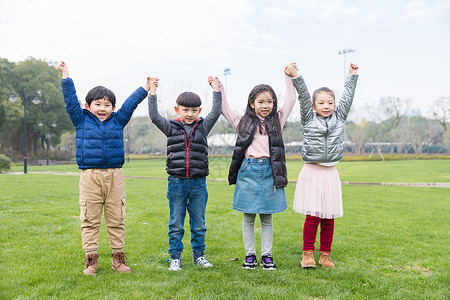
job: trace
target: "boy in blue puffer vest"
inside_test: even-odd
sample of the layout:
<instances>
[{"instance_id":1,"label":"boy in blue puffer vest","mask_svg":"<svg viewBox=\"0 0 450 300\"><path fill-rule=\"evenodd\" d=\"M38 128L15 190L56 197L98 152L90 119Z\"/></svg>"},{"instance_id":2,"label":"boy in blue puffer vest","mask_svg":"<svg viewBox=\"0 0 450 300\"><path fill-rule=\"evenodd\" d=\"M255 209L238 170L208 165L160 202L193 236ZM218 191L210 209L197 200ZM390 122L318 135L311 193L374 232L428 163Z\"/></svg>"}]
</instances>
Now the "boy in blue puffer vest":
<instances>
[{"instance_id":1,"label":"boy in blue puffer vest","mask_svg":"<svg viewBox=\"0 0 450 300\"><path fill-rule=\"evenodd\" d=\"M176 271L181 270L181 254L183 250L184 222L187 210L188 211L191 234L191 243L194 263L204 267L213 267L204 257L206 228L205 223L205 213L208 195L206 187L206 177L209 173L208 166L208 155L207 136L220 115L222 96L219 90L220 84L217 79L211 80L211 86L213 90L213 104L211 112L204 118L197 118L201 111L201 99L197 94L190 92L183 92L176 100L175 112L180 116L176 119L167 119L158 114L156 90L159 78L150 78L149 107L149 115L152 121L167 137L167 151L166 170L168 174L168 185L167 196L169 203L170 214L169 227L169 245L170 263L169 270Z\"/></svg>"},{"instance_id":2,"label":"boy in blue puffer vest","mask_svg":"<svg viewBox=\"0 0 450 300\"><path fill-rule=\"evenodd\" d=\"M125 262L125 252L123 251L125 234L124 222L125 212L125 184L122 166L124 162L124 153L123 130L140 102L147 96L150 88L148 78L145 85L137 89L124 103L118 111L114 112L116 100L113 91L99 85L89 91L86 97L85 109L80 108L73 81L69 77L67 65L62 61L57 68L62 72L63 78L61 82L66 110L76 130L76 158L78 166L81 170L79 186L80 191L79 195L82 242L85 253L85 262L84 275L95 275L98 267L98 239L103 207L112 254L112 268L120 272L128 273L132 271Z\"/></svg>"}]
</instances>

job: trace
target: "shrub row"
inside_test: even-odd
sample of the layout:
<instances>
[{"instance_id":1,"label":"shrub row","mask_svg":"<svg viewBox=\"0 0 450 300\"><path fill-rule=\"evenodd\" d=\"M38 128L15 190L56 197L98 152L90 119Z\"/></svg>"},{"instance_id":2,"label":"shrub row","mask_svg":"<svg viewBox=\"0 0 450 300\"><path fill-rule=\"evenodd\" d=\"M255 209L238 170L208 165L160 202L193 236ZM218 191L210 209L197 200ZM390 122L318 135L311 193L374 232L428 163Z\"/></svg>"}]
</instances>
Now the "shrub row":
<instances>
[{"instance_id":1,"label":"shrub row","mask_svg":"<svg viewBox=\"0 0 450 300\"><path fill-rule=\"evenodd\" d=\"M383 156L384 160L390 161L391 160L423 160L444 159L450 159L450 154L425 154L421 155L411 154L397 154L391 155L387 154ZM341 161L346 162L369 161L382 161L381 156L377 155L371 155L373 156L365 155L345 155ZM290 155L286 156L286 160L302 160L301 155Z\"/></svg>"},{"instance_id":2,"label":"shrub row","mask_svg":"<svg viewBox=\"0 0 450 300\"><path fill-rule=\"evenodd\" d=\"M0 173L4 170L9 170L11 167L11 159L5 155L1 154L0 155Z\"/></svg>"},{"instance_id":3,"label":"shrub row","mask_svg":"<svg viewBox=\"0 0 450 300\"><path fill-rule=\"evenodd\" d=\"M443 159L450 159L450 154L425 154L421 155L409 154L398 154L390 155L383 155L384 160L420 160ZM369 155L345 155L341 161L347 162L358 161L382 161L381 156L377 155L373 155L369 157ZM146 159L164 159L167 157L164 155L153 155L143 154L137 155L131 154L129 158L133 160ZM302 160L302 155L289 155L289 154L285 156L287 160ZM227 158L231 159L231 155L209 155L209 158ZM124 157L127 159L128 155Z\"/></svg>"}]
</instances>

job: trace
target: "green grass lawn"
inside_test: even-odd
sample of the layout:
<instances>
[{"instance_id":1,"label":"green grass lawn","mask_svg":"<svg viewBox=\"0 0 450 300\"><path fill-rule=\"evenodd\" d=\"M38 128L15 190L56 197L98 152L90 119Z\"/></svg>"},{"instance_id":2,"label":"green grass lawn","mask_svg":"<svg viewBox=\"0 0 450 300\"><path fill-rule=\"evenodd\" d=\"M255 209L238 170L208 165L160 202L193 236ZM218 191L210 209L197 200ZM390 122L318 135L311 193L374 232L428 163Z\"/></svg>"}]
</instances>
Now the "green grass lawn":
<instances>
[{"instance_id":1,"label":"green grass lawn","mask_svg":"<svg viewBox=\"0 0 450 300\"><path fill-rule=\"evenodd\" d=\"M244 253L241 230L242 214L231 209L232 195L235 188L224 182L208 181L208 191L206 253L214 268L202 269L192 264L188 229L184 239L185 249L181 272L168 272L167 235L168 209L166 195L167 182L163 180L127 179L126 250L132 274L119 274L111 269L111 256L105 226L101 227L98 276L88 277L82 275L84 255L81 246L78 195L78 177L36 174L0 176L0 227L2 256L0 260L0 299L48 298L63 299L125 299L129 298L146 299L400 299L449 299L450 189L383 186L343 186L344 216L336 220L332 258L337 267L334 271L318 267L314 270L300 268L303 216L291 210L295 184L289 184L286 190L289 209L274 216L274 237L273 254L277 267L277 271L253 270L241 270ZM355 162L338 164L342 180L382 182L449 182L450 161L396 161L392 162ZM132 161L124 167L126 175L164 177L164 160ZM227 170L226 161L211 162L211 178L226 178ZM28 171L47 170L78 172L75 165L30 167ZM303 164L299 161L289 161L289 180L295 180ZM259 231L257 227L257 251L260 247Z\"/></svg>"},{"instance_id":2,"label":"green grass lawn","mask_svg":"<svg viewBox=\"0 0 450 300\"><path fill-rule=\"evenodd\" d=\"M400 160L396 161L384 161L340 162L337 166L340 175L341 181L362 182L410 182L414 183L421 182L450 182L450 160ZM167 177L164 159L152 159L150 160L133 160L124 164L124 171L126 176ZM212 157L210 160L210 174L208 179L226 179L228 174L228 170L230 163L230 158L226 157ZM70 165L28 166L28 172L37 171L80 172L75 164ZM298 160L287 160L288 178L291 181L296 181L299 173L305 162ZM11 172L23 172L23 166L19 165L12 168Z\"/></svg>"}]
</instances>

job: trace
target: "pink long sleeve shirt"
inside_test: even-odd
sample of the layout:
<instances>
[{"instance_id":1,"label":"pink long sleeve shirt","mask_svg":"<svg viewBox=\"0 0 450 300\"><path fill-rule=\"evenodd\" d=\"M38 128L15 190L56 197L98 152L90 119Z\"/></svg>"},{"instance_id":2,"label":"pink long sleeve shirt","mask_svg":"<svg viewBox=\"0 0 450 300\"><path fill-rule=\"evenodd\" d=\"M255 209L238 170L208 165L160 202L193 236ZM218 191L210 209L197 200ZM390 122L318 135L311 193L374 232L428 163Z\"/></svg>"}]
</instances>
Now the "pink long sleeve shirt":
<instances>
[{"instance_id":1,"label":"pink long sleeve shirt","mask_svg":"<svg viewBox=\"0 0 450 300\"><path fill-rule=\"evenodd\" d=\"M267 134L265 128L263 128L263 134L257 129L251 144L246 150L245 157L256 158L266 158L270 157L269 144L269 139ZM294 86L292 80L290 76L285 75L286 85L286 95L284 103L282 107L278 112L278 117L280 122L281 128L283 128L295 104L296 95ZM235 129L237 128L242 116L238 113L232 110L231 109L227 101L223 86L221 87L222 97L222 113L225 117Z\"/></svg>"}]
</instances>

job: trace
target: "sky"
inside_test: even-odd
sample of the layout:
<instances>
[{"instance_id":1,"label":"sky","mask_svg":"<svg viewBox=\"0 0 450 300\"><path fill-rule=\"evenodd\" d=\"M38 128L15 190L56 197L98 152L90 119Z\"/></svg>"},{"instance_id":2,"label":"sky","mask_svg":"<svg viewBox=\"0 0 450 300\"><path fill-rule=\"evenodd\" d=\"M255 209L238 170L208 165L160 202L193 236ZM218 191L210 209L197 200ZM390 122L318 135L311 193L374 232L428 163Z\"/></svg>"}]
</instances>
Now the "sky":
<instances>
[{"instance_id":1,"label":"sky","mask_svg":"<svg viewBox=\"0 0 450 300\"><path fill-rule=\"evenodd\" d=\"M147 1L85 0L0 0L0 57L18 63L31 56L55 63L66 61L81 101L93 86L103 85L113 90L118 100L117 107L139 86L144 84L147 75L161 78L158 90L159 106L162 112L173 110L176 98L183 91L196 92L203 100L203 116L211 109L212 91L207 82L208 75L217 76L225 86L228 101L233 109L243 113L250 90L256 85L262 83L272 85L282 103L286 91L283 69L289 62L295 62L304 78L310 91L323 86L333 89L338 97L342 94L345 73L351 61L359 65L359 76L351 118L355 121L378 119L380 98L394 97L411 102L411 108L428 117L433 101L450 94L450 0L382 0L378 1L338 0L282 0L278 1L258 0L195 0ZM146 116L148 112L146 100L136 110L135 116ZM297 103L289 120L299 120L299 107ZM338 53L345 49L356 50L345 54ZM229 74L224 75L224 68L230 68Z\"/></svg>"}]
</instances>

